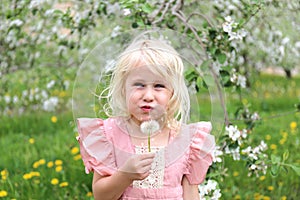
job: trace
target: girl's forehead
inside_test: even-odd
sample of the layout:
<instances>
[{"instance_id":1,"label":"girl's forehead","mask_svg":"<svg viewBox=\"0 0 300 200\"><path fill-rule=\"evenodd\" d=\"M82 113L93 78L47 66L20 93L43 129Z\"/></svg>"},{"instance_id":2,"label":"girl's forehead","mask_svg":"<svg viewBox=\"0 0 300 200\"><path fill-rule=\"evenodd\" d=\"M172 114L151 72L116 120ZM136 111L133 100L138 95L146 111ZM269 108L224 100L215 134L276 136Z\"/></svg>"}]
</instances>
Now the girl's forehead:
<instances>
[{"instance_id":1,"label":"girl's forehead","mask_svg":"<svg viewBox=\"0 0 300 200\"><path fill-rule=\"evenodd\" d=\"M153 70L154 67L158 67L157 66L149 65L141 65L143 66L138 66L134 67L130 70L128 74L128 78L136 78L151 79L156 78L162 79L163 77L159 73L155 73L155 70Z\"/></svg>"}]
</instances>

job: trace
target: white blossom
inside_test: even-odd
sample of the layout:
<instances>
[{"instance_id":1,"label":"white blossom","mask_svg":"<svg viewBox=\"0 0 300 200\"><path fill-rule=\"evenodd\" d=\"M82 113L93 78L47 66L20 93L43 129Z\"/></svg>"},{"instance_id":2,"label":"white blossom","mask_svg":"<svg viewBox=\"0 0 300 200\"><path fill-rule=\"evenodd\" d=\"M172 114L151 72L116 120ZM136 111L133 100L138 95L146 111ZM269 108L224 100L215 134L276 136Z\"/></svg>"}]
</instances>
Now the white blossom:
<instances>
[{"instance_id":1,"label":"white blossom","mask_svg":"<svg viewBox=\"0 0 300 200\"><path fill-rule=\"evenodd\" d=\"M120 33L121 28L118 24L118 26L114 27L111 34L111 38L112 36L113 38L118 36Z\"/></svg>"},{"instance_id":2,"label":"white blossom","mask_svg":"<svg viewBox=\"0 0 300 200\"><path fill-rule=\"evenodd\" d=\"M213 152L212 156L213 158L213 162L217 162L221 163L222 162L222 158L221 157L219 157L223 155L223 151L220 150L220 146L216 146Z\"/></svg>"},{"instance_id":3,"label":"white blossom","mask_svg":"<svg viewBox=\"0 0 300 200\"><path fill-rule=\"evenodd\" d=\"M52 88L55 84L55 82L56 81L52 80L45 86L49 89Z\"/></svg>"},{"instance_id":4,"label":"white blossom","mask_svg":"<svg viewBox=\"0 0 300 200\"><path fill-rule=\"evenodd\" d=\"M244 76L239 74L237 78L237 85L240 86L242 87L240 88L246 88L246 77Z\"/></svg>"},{"instance_id":5,"label":"white blossom","mask_svg":"<svg viewBox=\"0 0 300 200\"><path fill-rule=\"evenodd\" d=\"M12 98L8 95L6 95L5 94L4 99L7 104L10 103L11 99Z\"/></svg>"},{"instance_id":6,"label":"white blossom","mask_svg":"<svg viewBox=\"0 0 300 200\"><path fill-rule=\"evenodd\" d=\"M43 105L43 109L46 111L55 111L56 108L58 104L59 100L57 97L50 97L48 100L44 101Z\"/></svg>"},{"instance_id":7,"label":"white blossom","mask_svg":"<svg viewBox=\"0 0 300 200\"><path fill-rule=\"evenodd\" d=\"M123 9L123 12L124 16L127 16L131 14L131 13L130 9Z\"/></svg>"},{"instance_id":8,"label":"white blossom","mask_svg":"<svg viewBox=\"0 0 300 200\"><path fill-rule=\"evenodd\" d=\"M11 21L9 25L10 27L15 26L19 27L23 25L24 22L23 21L19 19L14 19L16 20Z\"/></svg>"}]
</instances>

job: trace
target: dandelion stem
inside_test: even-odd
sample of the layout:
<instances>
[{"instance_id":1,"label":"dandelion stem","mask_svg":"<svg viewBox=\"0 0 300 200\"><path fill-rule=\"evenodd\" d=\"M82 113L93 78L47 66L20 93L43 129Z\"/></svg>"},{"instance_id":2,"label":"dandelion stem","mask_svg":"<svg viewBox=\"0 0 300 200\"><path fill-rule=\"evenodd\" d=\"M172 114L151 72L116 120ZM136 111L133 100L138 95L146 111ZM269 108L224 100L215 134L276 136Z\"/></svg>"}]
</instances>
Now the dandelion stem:
<instances>
[{"instance_id":1,"label":"dandelion stem","mask_svg":"<svg viewBox=\"0 0 300 200\"><path fill-rule=\"evenodd\" d=\"M148 152L151 152L150 140L151 132L150 130L148 133Z\"/></svg>"}]
</instances>

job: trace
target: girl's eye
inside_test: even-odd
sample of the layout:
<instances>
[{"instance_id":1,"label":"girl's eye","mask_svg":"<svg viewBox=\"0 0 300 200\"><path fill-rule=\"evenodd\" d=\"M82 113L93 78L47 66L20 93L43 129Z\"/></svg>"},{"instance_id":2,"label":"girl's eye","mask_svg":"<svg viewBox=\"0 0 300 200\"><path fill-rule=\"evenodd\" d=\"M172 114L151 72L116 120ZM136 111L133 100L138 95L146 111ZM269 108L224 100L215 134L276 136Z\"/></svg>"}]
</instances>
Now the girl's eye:
<instances>
[{"instance_id":1,"label":"girl's eye","mask_svg":"<svg viewBox=\"0 0 300 200\"><path fill-rule=\"evenodd\" d=\"M137 83L139 82L135 83L134 82L133 86L138 87L144 87L145 85L141 83Z\"/></svg>"},{"instance_id":2,"label":"girl's eye","mask_svg":"<svg viewBox=\"0 0 300 200\"><path fill-rule=\"evenodd\" d=\"M161 84L155 84L155 88L166 88L165 85Z\"/></svg>"}]
</instances>

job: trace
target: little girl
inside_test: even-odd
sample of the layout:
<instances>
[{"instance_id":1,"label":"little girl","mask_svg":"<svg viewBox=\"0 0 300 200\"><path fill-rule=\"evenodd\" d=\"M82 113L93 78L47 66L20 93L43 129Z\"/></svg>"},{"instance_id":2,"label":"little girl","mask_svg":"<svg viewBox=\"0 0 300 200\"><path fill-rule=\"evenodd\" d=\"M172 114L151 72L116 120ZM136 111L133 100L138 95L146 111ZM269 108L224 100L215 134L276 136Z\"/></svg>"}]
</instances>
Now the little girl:
<instances>
[{"instance_id":1,"label":"little girl","mask_svg":"<svg viewBox=\"0 0 300 200\"><path fill-rule=\"evenodd\" d=\"M188 91L185 85L183 73L184 69L183 63L177 52L165 42L160 40L138 38L120 55L112 74L111 83L107 90L106 96L110 113L108 119L90 118L78 118L78 128L81 153L87 173L94 172L92 187L95 200L115 199L130 200L152 199L159 200L194 200L199 199L198 186L205 178L208 169L212 162L212 151L215 144L213 136L209 134L211 130L211 122L201 122L190 124L186 124L189 114L189 98ZM154 121L157 126L151 134L140 128L143 123Z\"/></svg>"}]
</instances>

